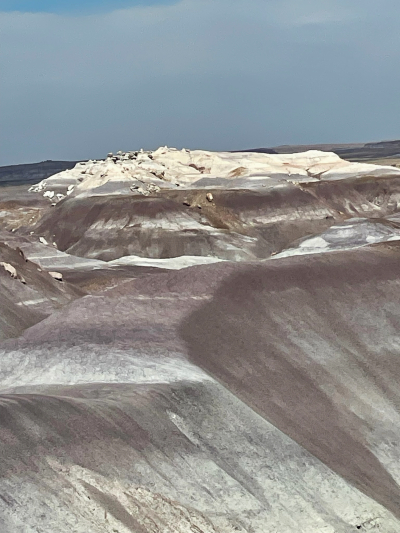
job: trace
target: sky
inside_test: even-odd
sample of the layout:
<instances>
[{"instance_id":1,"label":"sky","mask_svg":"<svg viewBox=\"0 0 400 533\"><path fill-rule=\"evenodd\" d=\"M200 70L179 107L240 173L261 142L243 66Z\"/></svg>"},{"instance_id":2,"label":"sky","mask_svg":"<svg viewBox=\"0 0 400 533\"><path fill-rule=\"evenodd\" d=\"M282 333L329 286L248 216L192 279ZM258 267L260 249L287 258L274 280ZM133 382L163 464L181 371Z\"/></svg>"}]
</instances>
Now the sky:
<instances>
[{"instance_id":1,"label":"sky","mask_svg":"<svg viewBox=\"0 0 400 533\"><path fill-rule=\"evenodd\" d=\"M168 146L214 150L234 150L288 144L365 142L400 138L400 2L396 0L154 0L58 0L0 0L0 166L47 160L79 160L104 157L109 151L147 149Z\"/></svg>"}]
</instances>

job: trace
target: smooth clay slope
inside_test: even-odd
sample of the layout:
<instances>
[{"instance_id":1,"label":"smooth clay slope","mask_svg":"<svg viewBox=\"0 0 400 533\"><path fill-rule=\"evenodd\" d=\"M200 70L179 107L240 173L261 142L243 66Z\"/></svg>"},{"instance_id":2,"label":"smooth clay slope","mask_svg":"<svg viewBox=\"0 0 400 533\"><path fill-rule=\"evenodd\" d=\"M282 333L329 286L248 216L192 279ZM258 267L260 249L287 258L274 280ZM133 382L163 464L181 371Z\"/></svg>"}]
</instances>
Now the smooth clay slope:
<instances>
[{"instance_id":1,"label":"smooth clay slope","mask_svg":"<svg viewBox=\"0 0 400 533\"><path fill-rule=\"evenodd\" d=\"M163 526L165 531L276 531L357 531L399 531L399 408L397 336L400 314L392 302L397 300L399 248L395 245L380 245L375 249L269 261L263 265L227 264L205 265L133 280L111 290L78 300L25 332L21 339L3 344L2 401L2 515L9 531L41 525L41 531L69 531L74 523L77 531L154 531Z\"/></svg>"},{"instance_id":2,"label":"smooth clay slope","mask_svg":"<svg viewBox=\"0 0 400 533\"><path fill-rule=\"evenodd\" d=\"M333 179L310 176L310 157L327 163L323 154L287 158L270 154L259 170L260 160L240 154L241 176L231 177L239 161L224 154L194 153L163 150L147 154L119 154L97 164L102 168L131 164L130 186L102 176L100 186L93 175L73 169L67 185L59 175L38 187L40 203L48 190L40 220L7 230L5 220L0 237L0 309L1 313L0 384L0 531L7 533L236 533L347 533L359 531L397 533L400 529L400 395L399 338L400 315L399 172L390 167L346 166L328 153ZM175 181L132 172L146 158L171 170L176 163ZM192 163L202 175L191 181ZM296 178L291 174L296 161Z\"/></svg>"}]
</instances>

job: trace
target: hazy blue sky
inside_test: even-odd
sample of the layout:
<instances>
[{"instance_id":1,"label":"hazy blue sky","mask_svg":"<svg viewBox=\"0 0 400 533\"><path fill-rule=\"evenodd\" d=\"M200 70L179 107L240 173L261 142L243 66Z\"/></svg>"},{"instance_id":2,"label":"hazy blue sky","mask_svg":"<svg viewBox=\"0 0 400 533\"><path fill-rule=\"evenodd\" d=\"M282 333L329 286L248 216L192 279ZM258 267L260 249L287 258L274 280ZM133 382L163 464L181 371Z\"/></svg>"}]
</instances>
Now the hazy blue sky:
<instances>
[{"instance_id":1,"label":"hazy blue sky","mask_svg":"<svg viewBox=\"0 0 400 533\"><path fill-rule=\"evenodd\" d=\"M130 8L134 6L164 5L175 3L174 0L83 0L44 0L40 1L32 0L0 0L0 10L8 12L13 11L28 12L35 13L40 12L70 14L82 14L105 12L112 11L123 8Z\"/></svg>"},{"instance_id":2,"label":"hazy blue sky","mask_svg":"<svg viewBox=\"0 0 400 533\"><path fill-rule=\"evenodd\" d=\"M290 143L351 142L400 138L400 2L396 0L226 0L137 1L119 0L0 1L0 165L49 159L84 159L102 157L109 151L156 148L160 145L218 150L230 150Z\"/></svg>"}]
</instances>

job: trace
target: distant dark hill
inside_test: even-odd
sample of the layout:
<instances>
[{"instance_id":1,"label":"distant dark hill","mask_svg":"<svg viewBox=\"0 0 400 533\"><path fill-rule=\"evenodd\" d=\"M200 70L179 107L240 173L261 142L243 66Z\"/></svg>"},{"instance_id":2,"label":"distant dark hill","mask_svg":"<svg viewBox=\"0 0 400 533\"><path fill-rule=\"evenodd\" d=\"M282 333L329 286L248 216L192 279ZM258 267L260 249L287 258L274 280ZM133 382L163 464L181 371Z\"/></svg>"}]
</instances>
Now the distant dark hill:
<instances>
[{"instance_id":1,"label":"distant dark hill","mask_svg":"<svg viewBox=\"0 0 400 533\"><path fill-rule=\"evenodd\" d=\"M48 177L64 170L73 168L76 164L76 161L53 161L50 160L37 163L16 165L0 167L0 186L23 185L37 183Z\"/></svg>"},{"instance_id":2,"label":"distant dark hill","mask_svg":"<svg viewBox=\"0 0 400 533\"><path fill-rule=\"evenodd\" d=\"M249 149L241 150L231 151L231 153L248 152L261 153L272 154L276 154L281 153L271 148L252 148L254 149Z\"/></svg>"},{"instance_id":3,"label":"distant dark hill","mask_svg":"<svg viewBox=\"0 0 400 533\"><path fill-rule=\"evenodd\" d=\"M330 151L334 152L342 158L351 161L370 161L385 158L400 158L400 140L376 142L361 144L326 144L304 145L282 145L271 148L276 153L293 153L305 151L313 149L325 151ZM271 153L269 148L265 149L261 148L253 151L264 153Z\"/></svg>"},{"instance_id":4,"label":"distant dark hill","mask_svg":"<svg viewBox=\"0 0 400 533\"><path fill-rule=\"evenodd\" d=\"M271 154L282 154L297 153L312 150L317 150L333 152L340 156L343 159L355 162L374 162L384 164L383 159L391 159L386 164L394 164L398 163L397 158L400 162L400 140L388 141L366 143L332 144L318 144L296 145L281 145L270 148L258 148L240 150L232 152L251 152Z\"/></svg>"}]
</instances>

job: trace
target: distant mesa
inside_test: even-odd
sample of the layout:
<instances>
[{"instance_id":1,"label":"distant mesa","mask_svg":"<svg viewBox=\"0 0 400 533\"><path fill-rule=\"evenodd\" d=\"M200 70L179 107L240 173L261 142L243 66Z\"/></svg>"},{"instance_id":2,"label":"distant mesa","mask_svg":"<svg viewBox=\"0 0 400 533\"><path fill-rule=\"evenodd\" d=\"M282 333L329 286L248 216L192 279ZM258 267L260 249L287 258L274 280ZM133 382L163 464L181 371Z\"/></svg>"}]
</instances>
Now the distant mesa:
<instances>
[{"instance_id":1,"label":"distant mesa","mask_svg":"<svg viewBox=\"0 0 400 533\"><path fill-rule=\"evenodd\" d=\"M105 160L92 160L77 163L73 168L68 168L45 179L30 188L31 192L39 193L54 204L68 197L83 197L116 194L139 194L145 196L156 194L163 189L174 189L178 187L188 189L220 188L225 189L246 189L259 190L263 187L286 183L296 184L324 180L341 180L350 177L394 175L400 171L392 166L350 162L340 158L336 153L314 150L292 153L268 153L271 151L223 152L215 152L161 147L154 151L136 151L109 153Z\"/></svg>"},{"instance_id":2,"label":"distant mesa","mask_svg":"<svg viewBox=\"0 0 400 533\"><path fill-rule=\"evenodd\" d=\"M253 148L231 151L232 154L243 153L286 154L304 152L310 150L318 150L328 152L332 152L349 161L359 162L361 161L365 162L372 161L377 158L387 158L400 157L400 140L395 140L391 141L385 141L364 143L332 144L285 145L271 147L267 147ZM79 162L75 161L54 161L50 159L37 163L4 166L0 168L0 186L19 185L37 183L53 175L68 169L72 169ZM135 159L139 153L145 153L144 150L135 150L127 152L118 151L115 155L111 151L106 157L117 160L122 158Z\"/></svg>"}]
</instances>

